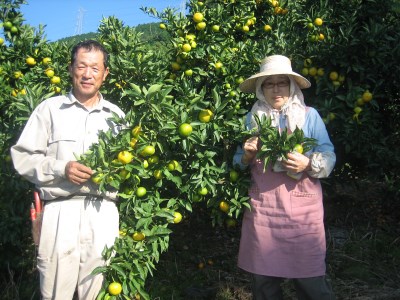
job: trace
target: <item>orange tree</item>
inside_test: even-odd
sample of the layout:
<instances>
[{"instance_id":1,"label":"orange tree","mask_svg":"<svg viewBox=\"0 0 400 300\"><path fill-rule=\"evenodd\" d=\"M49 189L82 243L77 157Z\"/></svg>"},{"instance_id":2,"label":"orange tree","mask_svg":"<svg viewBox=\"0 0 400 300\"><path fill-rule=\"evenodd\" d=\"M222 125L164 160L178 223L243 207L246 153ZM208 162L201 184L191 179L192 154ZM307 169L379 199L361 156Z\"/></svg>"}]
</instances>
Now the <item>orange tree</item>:
<instances>
[{"instance_id":1,"label":"orange tree","mask_svg":"<svg viewBox=\"0 0 400 300\"><path fill-rule=\"evenodd\" d=\"M99 143L93 146L90 152L78 158L97 171L93 180L104 190L119 190L121 225L120 236L111 249L105 249L104 254L111 264L95 271L105 273L106 281L98 299L113 299L149 298L145 286L147 276L153 272L162 252L168 250L169 234L189 212L195 213L198 205L208 206L214 225L239 217L246 205L248 177L245 172L233 169L232 158L243 129L243 117L254 102L254 95L241 94L237 87L241 81L258 70L260 59L271 54L284 54L292 59L293 67L311 80L313 87L305 91L306 102L317 108L327 124L339 157L335 177L341 180L349 174L363 178L370 173L388 177L395 187L399 162L392 150L398 143L398 109L398 63L399 59L398 6L394 1L290 1L243 0L207 1L187 1L187 15L182 15L168 9L160 13L148 7L142 10L160 19L160 28L169 34L167 41L153 46L142 42L141 35L115 18L104 19L99 27L99 39L110 52L111 73L102 91L106 97L119 104L127 114L125 120L117 120L121 127L117 136L101 132ZM5 43L1 46L2 103L2 157L7 158L9 146L14 142L22 125L31 111L41 99L66 90L68 79L66 72L68 45L58 42L49 44L23 22L17 6L23 1L2 1L2 16ZM8 157L2 165L2 183L12 183L12 191L3 188L7 201L20 199L28 185L13 175ZM21 214L29 208L27 204L12 209L13 214ZM8 21L20 29L11 31ZM2 214L7 215L5 208L2 203ZM49 78L60 77L52 83ZM20 70L23 76L14 76Z\"/></svg>"},{"instance_id":2,"label":"orange tree","mask_svg":"<svg viewBox=\"0 0 400 300\"><path fill-rule=\"evenodd\" d=\"M386 4L371 2L359 8L360 3L296 1L189 1L187 15L179 15L170 9L160 13L150 8L143 9L161 20L160 28L167 31L170 36L165 52L154 61L154 53L134 53L124 59L120 56L129 45L120 35L120 46L110 45L110 51L117 51L119 59L124 61L124 68L131 69L129 82L120 91L122 98L135 107L130 109L122 130L117 137L105 136L104 150L99 143L83 161L92 162L104 176L99 188L115 188L121 190L121 237L106 254L111 264L96 271L106 272L108 282L122 282L122 294L132 296L137 293L147 298L143 288L147 275L155 266L161 252L167 249L174 211L192 210L198 201L206 204L215 223L219 223L228 216L238 217L246 203L246 176L240 177L239 182L231 182L232 157L243 129L243 117L254 101L254 95L242 95L238 89L239 82L257 70L261 59L266 55L280 53L291 57L294 66L312 81L314 87L306 91L307 102L319 110L331 133L339 157L337 172L338 178L350 172L354 175L365 175L368 170L391 171L387 157L396 158L386 149L396 142L391 135L384 132L391 127L379 125L391 112L382 110L398 96L389 82L396 82L394 66L388 63L384 70L378 61L384 61L388 56L399 57L395 51L398 39L396 11L393 3ZM129 151L133 156L132 163L113 162L120 151ZM155 150L154 158L142 154L144 148L151 144ZM111 162L98 162L99 153L105 153ZM119 176L121 170L131 175L129 180ZM142 135L135 135L137 125L142 129ZM381 96L386 90L390 91L387 98ZM384 39L384 43L372 43L378 39ZM136 234L141 232L140 239L134 239ZM105 288L101 296L108 297ZM378 64L369 63L373 57ZM151 77L142 76L148 71ZM108 38L110 31L103 38Z\"/></svg>"},{"instance_id":3,"label":"orange tree","mask_svg":"<svg viewBox=\"0 0 400 300\"><path fill-rule=\"evenodd\" d=\"M1 120L0 125L0 206L1 258L1 271L7 270L8 266L12 269L16 266L21 266L21 257L26 253L30 228L28 213L31 197L29 190L31 186L16 175L12 166L9 150L11 145L15 143L21 129L32 111L43 98L65 91L65 83L68 79L65 67L68 59L67 48L65 44L60 43L50 44L43 38L44 28L36 29L24 23L23 17L18 8L25 1L0 1L0 116ZM59 76L60 82L55 83L51 82L52 76Z\"/></svg>"}]
</instances>

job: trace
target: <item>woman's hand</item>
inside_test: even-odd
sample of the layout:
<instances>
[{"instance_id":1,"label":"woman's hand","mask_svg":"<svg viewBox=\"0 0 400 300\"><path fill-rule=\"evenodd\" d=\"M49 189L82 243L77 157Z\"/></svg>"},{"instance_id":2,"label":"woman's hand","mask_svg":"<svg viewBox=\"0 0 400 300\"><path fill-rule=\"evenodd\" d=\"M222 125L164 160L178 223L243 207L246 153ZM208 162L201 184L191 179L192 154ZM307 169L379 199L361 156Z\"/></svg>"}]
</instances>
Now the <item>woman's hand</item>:
<instances>
[{"instance_id":1,"label":"woman's hand","mask_svg":"<svg viewBox=\"0 0 400 300\"><path fill-rule=\"evenodd\" d=\"M289 154L288 152L287 160L282 160L282 165L286 170L291 172L294 173L299 173L305 171L311 170L311 160L306 156L297 152L290 152Z\"/></svg>"},{"instance_id":2,"label":"woman's hand","mask_svg":"<svg viewBox=\"0 0 400 300\"><path fill-rule=\"evenodd\" d=\"M244 146L243 144L244 153L241 159L242 163L244 164L248 164L253 160L256 155L258 151L259 143L259 138L256 136L254 136L245 141Z\"/></svg>"}]
</instances>

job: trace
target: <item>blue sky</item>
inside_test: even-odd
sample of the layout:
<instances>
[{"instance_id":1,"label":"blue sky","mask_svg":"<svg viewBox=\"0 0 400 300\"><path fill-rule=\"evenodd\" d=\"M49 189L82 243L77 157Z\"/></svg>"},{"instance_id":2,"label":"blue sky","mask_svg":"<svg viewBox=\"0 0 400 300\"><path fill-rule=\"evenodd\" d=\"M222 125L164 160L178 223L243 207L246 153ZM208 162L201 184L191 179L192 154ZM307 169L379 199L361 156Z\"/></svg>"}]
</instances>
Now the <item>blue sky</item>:
<instances>
[{"instance_id":1,"label":"blue sky","mask_svg":"<svg viewBox=\"0 0 400 300\"><path fill-rule=\"evenodd\" d=\"M153 22L158 22L159 20L152 18L139 9L142 7L155 7L159 12L168 7L175 8L179 10L183 9L186 1L182 0L84 0L27 0L27 4L21 6L21 11L27 24L36 27L40 24L46 25L45 34L49 41L55 41L61 38L72 36L78 33L96 32L103 17L114 16L123 21L125 25L132 26Z\"/></svg>"}]
</instances>

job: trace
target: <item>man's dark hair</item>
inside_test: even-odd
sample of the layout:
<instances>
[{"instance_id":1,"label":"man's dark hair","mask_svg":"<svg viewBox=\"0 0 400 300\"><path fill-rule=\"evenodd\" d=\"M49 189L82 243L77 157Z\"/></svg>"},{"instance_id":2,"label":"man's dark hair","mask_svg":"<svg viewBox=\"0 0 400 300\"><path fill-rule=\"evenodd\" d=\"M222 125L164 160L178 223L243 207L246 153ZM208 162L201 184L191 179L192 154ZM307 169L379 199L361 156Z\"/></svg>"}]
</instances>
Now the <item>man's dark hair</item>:
<instances>
[{"instance_id":1,"label":"man's dark hair","mask_svg":"<svg viewBox=\"0 0 400 300\"><path fill-rule=\"evenodd\" d=\"M84 49L88 51L88 52L93 51L99 51L103 53L104 61L103 59L104 68L107 68L108 64L108 53L102 44L94 40L86 40L81 42L80 42L73 47L71 53L71 65L73 65L76 60L76 56L79 49Z\"/></svg>"}]
</instances>

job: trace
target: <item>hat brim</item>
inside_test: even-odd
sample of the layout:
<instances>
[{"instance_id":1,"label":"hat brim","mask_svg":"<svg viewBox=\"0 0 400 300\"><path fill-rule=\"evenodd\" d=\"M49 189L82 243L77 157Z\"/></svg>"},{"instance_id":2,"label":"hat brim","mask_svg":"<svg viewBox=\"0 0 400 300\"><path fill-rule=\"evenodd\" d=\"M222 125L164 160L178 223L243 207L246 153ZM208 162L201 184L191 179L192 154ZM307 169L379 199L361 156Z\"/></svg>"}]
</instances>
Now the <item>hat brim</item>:
<instances>
[{"instance_id":1,"label":"hat brim","mask_svg":"<svg viewBox=\"0 0 400 300\"><path fill-rule=\"evenodd\" d=\"M258 78L262 77L266 77L274 75L287 75L292 77L296 82L301 89L310 88L311 84L308 80L299 74L294 72L289 72L283 73L267 71L265 72L261 72L254 75L245 80L239 85L239 89L243 92L248 93L255 93L256 91L256 83Z\"/></svg>"}]
</instances>

